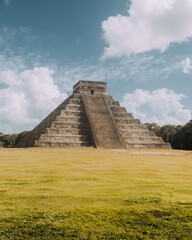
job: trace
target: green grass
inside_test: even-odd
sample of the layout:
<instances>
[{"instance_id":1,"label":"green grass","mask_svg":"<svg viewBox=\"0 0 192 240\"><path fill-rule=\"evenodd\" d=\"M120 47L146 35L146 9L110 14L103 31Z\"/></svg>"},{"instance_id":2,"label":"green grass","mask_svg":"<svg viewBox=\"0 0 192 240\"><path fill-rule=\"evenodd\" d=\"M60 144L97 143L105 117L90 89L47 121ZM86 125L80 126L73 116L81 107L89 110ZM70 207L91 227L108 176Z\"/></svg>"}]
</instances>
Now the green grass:
<instances>
[{"instance_id":1,"label":"green grass","mask_svg":"<svg viewBox=\"0 0 192 240\"><path fill-rule=\"evenodd\" d=\"M139 150L141 154L134 154L135 150L129 151L89 149L50 149L30 148L28 149L0 149L0 239L109 239L192 239L192 152L188 151ZM165 155L168 151L172 155ZM149 152L151 154L143 154Z\"/></svg>"}]
</instances>

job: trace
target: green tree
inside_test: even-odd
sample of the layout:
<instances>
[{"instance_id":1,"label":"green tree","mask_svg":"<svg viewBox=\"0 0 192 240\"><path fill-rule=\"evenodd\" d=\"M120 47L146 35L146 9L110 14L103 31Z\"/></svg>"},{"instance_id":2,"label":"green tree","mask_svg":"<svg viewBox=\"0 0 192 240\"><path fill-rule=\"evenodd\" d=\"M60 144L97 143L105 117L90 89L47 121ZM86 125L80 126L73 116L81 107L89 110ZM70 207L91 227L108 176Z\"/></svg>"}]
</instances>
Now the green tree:
<instances>
[{"instance_id":1,"label":"green tree","mask_svg":"<svg viewBox=\"0 0 192 240\"><path fill-rule=\"evenodd\" d=\"M6 134L2 136L1 140L4 144L5 147L13 147L15 143L16 137L17 139L18 134Z\"/></svg>"},{"instance_id":2,"label":"green tree","mask_svg":"<svg viewBox=\"0 0 192 240\"><path fill-rule=\"evenodd\" d=\"M174 148L182 149L183 144L181 142L181 129L184 127L180 125L177 126L173 125L168 125L160 126L155 123L147 123L144 125L146 125L148 129L154 131L157 136L162 137L165 142L170 143L171 147Z\"/></svg>"},{"instance_id":3,"label":"green tree","mask_svg":"<svg viewBox=\"0 0 192 240\"><path fill-rule=\"evenodd\" d=\"M16 144L30 131L24 131L20 133L19 133L15 141L15 145Z\"/></svg>"},{"instance_id":4,"label":"green tree","mask_svg":"<svg viewBox=\"0 0 192 240\"><path fill-rule=\"evenodd\" d=\"M169 142L172 145L174 141L175 137L177 133L178 132L179 132L182 127L183 126L177 125L179 126L171 125L166 125L162 126L160 131L161 133L161 135L165 142Z\"/></svg>"},{"instance_id":5,"label":"green tree","mask_svg":"<svg viewBox=\"0 0 192 240\"><path fill-rule=\"evenodd\" d=\"M187 124L186 123L182 129L181 128L180 135L180 144L182 149L188 150L192 150L192 120L190 120Z\"/></svg>"},{"instance_id":6,"label":"green tree","mask_svg":"<svg viewBox=\"0 0 192 240\"><path fill-rule=\"evenodd\" d=\"M161 127L155 123L145 123L145 125L150 131L154 131L157 136L161 136L161 131L160 133Z\"/></svg>"}]
</instances>

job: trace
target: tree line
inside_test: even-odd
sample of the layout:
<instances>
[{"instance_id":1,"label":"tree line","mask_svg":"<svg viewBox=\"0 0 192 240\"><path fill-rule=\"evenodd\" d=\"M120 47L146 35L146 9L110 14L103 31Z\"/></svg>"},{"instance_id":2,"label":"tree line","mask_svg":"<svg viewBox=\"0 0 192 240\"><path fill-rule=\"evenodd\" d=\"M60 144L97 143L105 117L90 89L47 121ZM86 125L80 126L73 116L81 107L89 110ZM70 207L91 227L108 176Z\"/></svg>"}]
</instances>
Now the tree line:
<instances>
[{"instance_id":1,"label":"tree line","mask_svg":"<svg viewBox=\"0 0 192 240\"><path fill-rule=\"evenodd\" d=\"M155 123L145 123L145 125L149 130L154 131L157 136L162 137L165 142L170 143L171 147L174 149L192 150L192 120L190 120L190 121L183 126L184 125L176 125L178 126L172 125L165 125L161 127ZM4 147L14 147L20 140L22 138L29 132L25 131L18 134L6 134L0 133L0 142L2 142Z\"/></svg>"},{"instance_id":2,"label":"tree line","mask_svg":"<svg viewBox=\"0 0 192 240\"><path fill-rule=\"evenodd\" d=\"M4 134L0 132L0 142L2 142L4 147L14 147L26 134L30 131L23 131L23 132L16 134Z\"/></svg>"},{"instance_id":3,"label":"tree line","mask_svg":"<svg viewBox=\"0 0 192 240\"><path fill-rule=\"evenodd\" d=\"M178 126L172 125L165 125L161 127L155 123L145 123L148 129L154 131L157 136L162 137L165 142L170 143L171 147L174 149L192 150L192 120L190 120L190 121L183 126L184 125L176 125Z\"/></svg>"}]
</instances>

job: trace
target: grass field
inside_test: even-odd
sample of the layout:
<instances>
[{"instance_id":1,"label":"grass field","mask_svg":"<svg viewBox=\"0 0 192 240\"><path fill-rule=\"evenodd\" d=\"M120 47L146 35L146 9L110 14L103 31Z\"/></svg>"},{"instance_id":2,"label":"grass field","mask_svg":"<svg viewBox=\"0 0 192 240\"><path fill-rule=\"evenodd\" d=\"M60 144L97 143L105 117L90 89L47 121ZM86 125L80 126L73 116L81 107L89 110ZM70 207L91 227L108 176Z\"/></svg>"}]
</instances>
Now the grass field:
<instances>
[{"instance_id":1,"label":"grass field","mask_svg":"<svg viewBox=\"0 0 192 240\"><path fill-rule=\"evenodd\" d=\"M143 150L137 151L89 149L50 149L31 148L27 149L0 149L0 240L9 239L47 239L164 239L192 239L192 152L188 151L158 150Z\"/></svg>"}]
</instances>

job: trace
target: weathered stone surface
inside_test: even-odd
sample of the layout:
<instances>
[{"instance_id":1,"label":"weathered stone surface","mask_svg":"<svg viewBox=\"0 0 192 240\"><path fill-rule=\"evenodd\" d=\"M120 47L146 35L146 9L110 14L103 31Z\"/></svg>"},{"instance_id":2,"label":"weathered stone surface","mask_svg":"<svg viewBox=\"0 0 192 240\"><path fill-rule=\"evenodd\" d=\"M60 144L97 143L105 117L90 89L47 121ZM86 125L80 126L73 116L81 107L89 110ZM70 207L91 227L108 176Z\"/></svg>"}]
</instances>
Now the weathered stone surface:
<instances>
[{"instance_id":1,"label":"weathered stone surface","mask_svg":"<svg viewBox=\"0 0 192 240\"><path fill-rule=\"evenodd\" d=\"M139 120L134 118L132 114L127 112L125 108L121 107L118 101L114 101L112 97L106 94L106 83L102 82L80 81L72 87L74 90L73 95L67 99L46 118L33 130L29 133L18 143L16 147L86 147L93 146L99 148L170 148L170 145L166 143L152 132L148 130L145 126L141 124Z\"/></svg>"},{"instance_id":2,"label":"weathered stone surface","mask_svg":"<svg viewBox=\"0 0 192 240\"><path fill-rule=\"evenodd\" d=\"M113 116L111 116L109 111L108 106L105 101L105 95L101 94L83 94L81 95L86 112L88 121L91 127L92 137L94 141L96 147L105 148L122 148L123 146L119 137L118 132L114 124L113 120Z\"/></svg>"},{"instance_id":3,"label":"weathered stone surface","mask_svg":"<svg viewBox=\"0 0 192 240\"><path fill-rule=\"evenodd\" d=\"M106 94L106 83L104 82L85 81L81 81L81 80L73 86L73 92L75 93L79 93L98 94L98 93L102 94Z\"/></svg>"}]
</instances>

